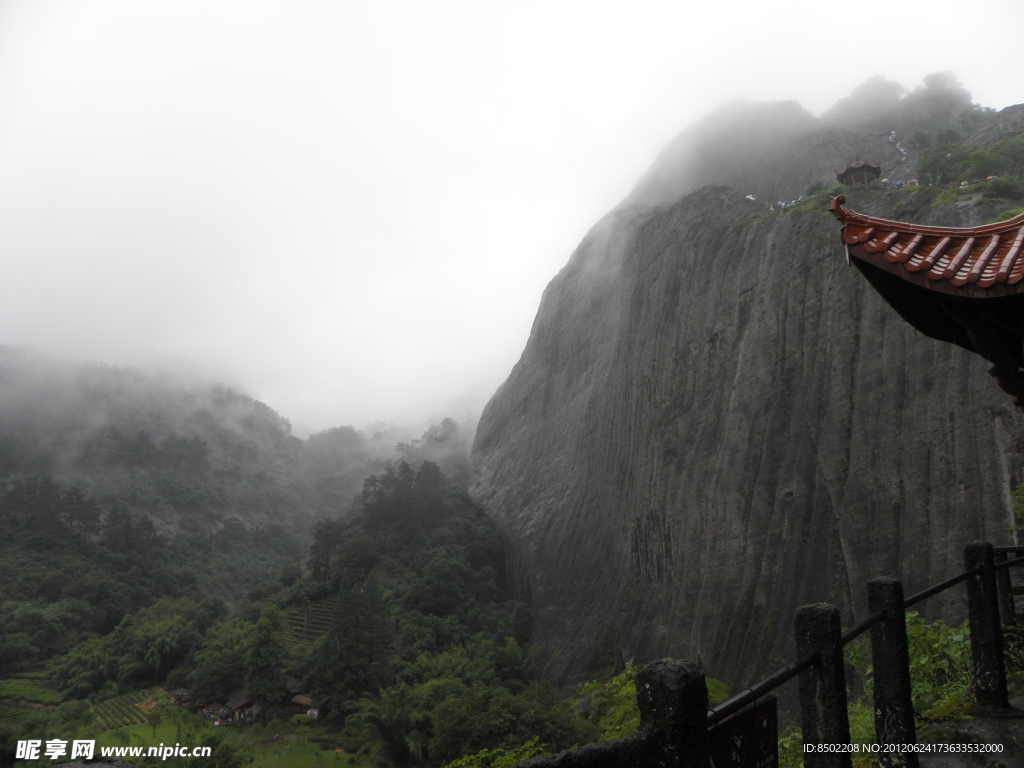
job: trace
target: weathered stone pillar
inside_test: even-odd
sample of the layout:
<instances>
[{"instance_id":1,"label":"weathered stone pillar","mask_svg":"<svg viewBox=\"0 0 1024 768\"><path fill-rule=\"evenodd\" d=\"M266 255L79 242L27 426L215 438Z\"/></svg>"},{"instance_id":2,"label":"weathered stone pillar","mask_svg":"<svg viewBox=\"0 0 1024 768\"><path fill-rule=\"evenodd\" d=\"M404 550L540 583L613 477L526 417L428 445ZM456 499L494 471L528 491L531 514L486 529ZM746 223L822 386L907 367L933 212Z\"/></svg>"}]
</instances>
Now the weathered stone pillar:
<instances>
[{"instance_id":1,"label":"weathered stone pillar","mask_svg":"<svg viewBox=\"0 0 1024 768\"><path fill-rule=\"evenodd\" d=\"M804 750L804 768L851 768L851 755L850 751L816 751L820 745L835 745L840 749L851 744L847 711L846 686L839 611L832 605L821 603L798 608L794 622L798 657L814 652L818 653L819 660L799 676L799 687Z\"/></svg>"},{"instance_id":2,"label":"weathered stone pillar","mask_svg":"<svg viewBox=\"0 0 1024 768\"><path fill-rule=\"evenodd\" d=\"M708 696L703 669L693 662L664 660L648 663L638 672L635 681L641 720L640 732L612 741L588 745L556 754L540 756L516 763L515 768L635 768L642 766L673 768L708 768L710 761L707 731Z\"/></svg>"},{"instance_id":3,"label":"weathered stone pillar","mask_svg":"<svg viewBox=\"0 0 1024 768\"><path fill-rule=\"evenodd\" d=\"M908 647L903 590L901 582L895 579L884 577L868 581L868 612L885 611L886 617L871 629L875 732L878 744L916 744L915 718L912 705ZM895 768L917 768L919 761L916 753L880 753L879 765Z\"/></svg>"},{"instance_id":4,"label":"weathered stone pillar","mask_svg":"<svg viewBox=\"0 0 1024 768\"><path fill-rule=\"evenodd\" d=\"M983 542L972 542L965 547L964 560L967 570L981 565L984 571L967 579L968 614L971 633L971 650L973 663L975 695L979 704L987 707L1008 708L1007 685L1003 654L1003 640L999 613L998 594L994 568L993 546Z\"/></svg>"},{"instance_id":5,"label":"weathered stone pillar","mask_svg":"<svg viewBox=\"0 0 1024 768\"><path fill-rule=\"evenodd\" d=\"M704 671L698 664L690 661L664 660L647 663L637 674L635 681L641 720L640 736L651 742L654 750L653 755L658 761L655 765L674 766L681 768L707 768L709 761L709 750L707 734L708 697Z\"/></svg>"}]
</instances>

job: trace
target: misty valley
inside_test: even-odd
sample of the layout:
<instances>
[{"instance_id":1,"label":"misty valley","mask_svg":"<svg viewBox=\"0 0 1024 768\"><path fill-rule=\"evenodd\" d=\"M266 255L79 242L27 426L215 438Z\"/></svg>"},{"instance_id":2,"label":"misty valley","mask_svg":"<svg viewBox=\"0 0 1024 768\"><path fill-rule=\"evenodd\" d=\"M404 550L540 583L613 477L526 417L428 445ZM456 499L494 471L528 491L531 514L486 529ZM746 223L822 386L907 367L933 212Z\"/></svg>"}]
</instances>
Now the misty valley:
<instances>
[{"instance_id":1,"label":"misty valley","mask_svg":"<svg viewBox=\"0 0 1024 768\"><path fill-rule=\"evenodd\" d=\"M265 765L306 764L318 750L345 755L345 764L369 765L383 757L403 764L429 756L438 764L502 744L560 749L596 738L633 703L612 698L584 718L538 668L528 603L509 598L505 545L495 526L467 495L470 432L447 418L413 439L397 428L369 436L345 426L302 439L291 436L289 423L267 406L223 387L187 388L130 370L67 367L5 348L0 357L3 409L0 460L5 478L0 496L1 593L0 700L5 764L13 763L16 740L87 736L112 745L155 740L211 746L214 765L248 765L254 752ZM593 663L621 673L625 667L610 649Z\"/></svg>"}]
</instances>

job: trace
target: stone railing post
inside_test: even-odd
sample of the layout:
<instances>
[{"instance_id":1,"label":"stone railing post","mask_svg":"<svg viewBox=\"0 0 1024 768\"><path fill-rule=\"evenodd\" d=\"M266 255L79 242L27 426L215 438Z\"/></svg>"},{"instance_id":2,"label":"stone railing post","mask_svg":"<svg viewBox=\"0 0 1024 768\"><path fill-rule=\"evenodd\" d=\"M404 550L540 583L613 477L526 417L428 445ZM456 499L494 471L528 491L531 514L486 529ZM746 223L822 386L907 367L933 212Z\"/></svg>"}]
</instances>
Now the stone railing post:
<instances>
[{"instance_id":1,"label":"stone railing post","mask_svg":"<svg viewBox=\"0 0 1024 768\"><path fill-rule=\"evenodd\" d=\"M846 686L839 610L832 605L821 603L798 608L794 622L798 657L816 652L819 656L817 663L799 675L799 687L803 740L806 750L803 756L805 768L851 768L851 756L850 752L818 752L813 747L827 744L850 745L850 736L847 709Z\"/></svg>"},{"instance_id":2,"label":"stone railing post","mask_svg":"<svg viewBox=\"0 0 1024 768\"><path fill-rule=\"evenodd\" d=\"M1003 654L1003 639L999 613L998 594L994 568L994 556L992 544L983 542L972 542L965 547L964 560L967 570L982 565L983 571L966 579L975 693L979 705L1000 708L1008 707L1007 685Z\"/></svg>"},{"instance_id":3,"label":"stone railing post","mask_svg":"<svg viewBox=\"0 0 1024 768\"><path fill-rule=\"evenodd\" d=\"M698 664L690 661L663 660L649 663L638 672L635 681L641 720L640 735L652 745L656 765L683 768L707 768L710 756L707 733L708 697L704 671Z\"/></svg>"},{"instance_id":4,"label":"stone railing post","mask_svg":"<svg viewBox=\"0 0 1024 768\"><path fill-rule=\"evenodd\" d=\"M875 731L878 744L916 744L915 718L912 703L908 644L902 583L895 579L883 577L868 581L868 612L885 611L886 617L872 628L871 637ZM917 753L883 753L879 755L879 765L891 768L916 768L919 764Z\"/></svg>"},{"instance_id":5,"label":"stone railing post","mask_svg":"<svg viewBox=\"0 0 1024 768\"><path fill-rule=\"evenodd\" d=\"M707 727L708 697L703 668L690 661L662 660L648 663L636 675L635 682L640 718L640 732L616 740L588 745L556 754L543 755L516 763L515 768L635 768L639 766L663 766L667 768L708 768L710 761Z\"/></svg>"}]
</instances>

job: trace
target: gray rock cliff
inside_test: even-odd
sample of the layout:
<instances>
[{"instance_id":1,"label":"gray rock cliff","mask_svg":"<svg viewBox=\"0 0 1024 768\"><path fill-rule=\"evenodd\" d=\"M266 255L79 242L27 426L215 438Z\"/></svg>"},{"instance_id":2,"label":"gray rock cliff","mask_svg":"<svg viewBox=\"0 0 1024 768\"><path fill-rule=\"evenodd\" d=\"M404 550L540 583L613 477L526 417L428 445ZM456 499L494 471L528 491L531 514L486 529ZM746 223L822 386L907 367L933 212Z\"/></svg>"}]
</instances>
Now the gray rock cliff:
<instances>
[{"instance_id":1,"label":"gray rock cliff","mask_svg":"<svg viewBox=\"0 0 1024 768\"><path fill-rule=\"evenodd\" d=\"M612 630L620 653L639 662L666 656L704 660L710 674L737 688L792 660L792 613L799 606L824 600L840 606L847 625L866 614L866 580L883 574L902 577L908 594L961 571L962 545L976 539L1011 544L1011 489L1021 478L1024 420L986 374L987 364L956 347L927 339L906 325L845 262L836 223L816 201L776 212L744 199L742 168L723 172L733 186L691 188L708 180L704 161L679 151L648 175L632 197L595 225L545 291L523 356L483 412L474 446L472 496L496 519L509 540L511 582L532 604L535 640L542 643L551 670L566 683L580 678L598 638ZM750 182L797 195L829 165L843 165L842 148L883 142L874 134L843 133L783 105L788 122L761 151L775 147L790 166L771 183L773 162L750 163ZM976 224L990 212L982 205L932 205L934 194L866 191L850 197L849 207L878 215L937 223ZM961 620L962 595L957 589L927 601L928 614ZM694 169L689 179L671 181L670 166Z\"/></svg>"}]
</instances>

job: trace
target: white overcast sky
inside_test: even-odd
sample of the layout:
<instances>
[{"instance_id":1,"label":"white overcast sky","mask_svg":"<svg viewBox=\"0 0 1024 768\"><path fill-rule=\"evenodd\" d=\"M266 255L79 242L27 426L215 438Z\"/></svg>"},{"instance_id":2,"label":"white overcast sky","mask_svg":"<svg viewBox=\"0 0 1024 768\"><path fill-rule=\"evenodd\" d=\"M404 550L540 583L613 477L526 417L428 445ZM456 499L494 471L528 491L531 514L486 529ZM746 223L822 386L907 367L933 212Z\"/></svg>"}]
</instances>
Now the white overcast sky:
<instances>
[{"instance_id":1,"label":"white overcast sky","mask_svg":"<svg viewBox=\"0 0 1024 768\"><path fill-rule=\"evenodd\" d=\"M623 198L669 138L729 98L795 99L817 114L872 75L881 74L912 89L928 73L950 69L982 105L998 108L1024 101L1024 68L1013 36L1024 28L1024 4L1018 0L969 2L576 2L225 0L0 0L0 343L95 363L186 368L247 391L293 421L297 434L377 420L411 423L478 410L519 359L544 287L594 222Z\"/></svg>"}]
</instances>

